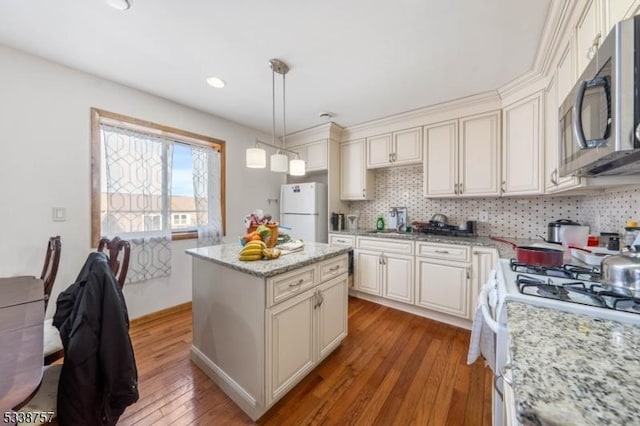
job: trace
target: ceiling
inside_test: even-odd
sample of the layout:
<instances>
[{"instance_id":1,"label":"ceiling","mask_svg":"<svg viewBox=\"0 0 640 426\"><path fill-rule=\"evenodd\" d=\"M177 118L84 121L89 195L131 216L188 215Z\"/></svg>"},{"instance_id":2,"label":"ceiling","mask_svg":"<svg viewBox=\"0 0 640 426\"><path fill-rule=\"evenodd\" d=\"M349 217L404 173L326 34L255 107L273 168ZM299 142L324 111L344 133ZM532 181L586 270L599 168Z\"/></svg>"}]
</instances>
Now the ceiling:
<instances>
[{"instance_id":1,"label":"ceiling","mask_svg":"<svg viewBox=\"0 0 640 426\"><path fill-rule=\"evenodd\" d=\"M118 82L269 133L272 125L272 77L268 62L269 58L280 58L292 68L286 77L286 116L288 133L325 123L319 112L331 112L334 122L345 127L497 88L531 69L537 46L551 0L326 0L313 2L308 0L133 0L132 9L122 12L107 6L104 0L2 0L0 4L0 43ZM276 76L277 133L282 134L282 77ZM228 83L224 89L210 88L204 79L213 75L223 78Z\"/></svg>"}]
</instances>

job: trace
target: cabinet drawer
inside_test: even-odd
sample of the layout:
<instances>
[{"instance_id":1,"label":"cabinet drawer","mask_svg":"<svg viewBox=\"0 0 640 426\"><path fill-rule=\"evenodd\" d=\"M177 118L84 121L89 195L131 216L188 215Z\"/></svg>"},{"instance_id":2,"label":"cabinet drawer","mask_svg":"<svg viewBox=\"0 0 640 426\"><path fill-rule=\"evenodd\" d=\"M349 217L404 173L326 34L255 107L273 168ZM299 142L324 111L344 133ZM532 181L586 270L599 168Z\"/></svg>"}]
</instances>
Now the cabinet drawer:
<instances>
[{"instance_id":1,"label":"cabinet drawer","mask_svg":"<svg viewBox=\"0 0 640 426\"><path fill-rule=\"evenodd\" d=\"M350 235L334 234L330 234L329 237L329 244L336 244L347 245L351 247L355 247L355 236Z\"/></svg>"},{"instance_id":2,"label":"cabinet drawer","mask_svg":"<svg viewBox=\"0 0 640 426\"><path fill-rule=\"evenodd\" d=\"M375 238L357 237L357 248L361 249L372 250L388 253L394 253L412 255L413 253L413 241L391 239L385 238Z\"/></svg>"},{"instance_id":3,"label":"cabinet drawer","mask_svg":"<svg viewBox=\"0 0 640 426\"><path fill-rule=\"evenodd\" d=\"M267 279L267 308L303 292L308 289L313 287L319 283L318 276L318 269L317 265L310 265Z\"/></svg>"},{"instance_id":4,"label":"cabinet drawer","mask_svg":"<svg viewBox=\"0 0 640 426\"><path fill-rule=\"evenodd\" d=\"M319 281L324 282L341 274L348 272L348 260L347 255L343 255L335 258L329 259L324 261L320 263L319 270Z\"/></svg>"},{"instance_id":5,"label":"cabinet drawer","mask_svg":"<svg viewBox=\"0 0 640 426\"><path fill-rule=\"evenodd\" d=\"M455 245L421 242L416 242L416 256L423 256L438 259L467 262L470 262L470 246L460 245Z\"/></svg>"}]
</instances>

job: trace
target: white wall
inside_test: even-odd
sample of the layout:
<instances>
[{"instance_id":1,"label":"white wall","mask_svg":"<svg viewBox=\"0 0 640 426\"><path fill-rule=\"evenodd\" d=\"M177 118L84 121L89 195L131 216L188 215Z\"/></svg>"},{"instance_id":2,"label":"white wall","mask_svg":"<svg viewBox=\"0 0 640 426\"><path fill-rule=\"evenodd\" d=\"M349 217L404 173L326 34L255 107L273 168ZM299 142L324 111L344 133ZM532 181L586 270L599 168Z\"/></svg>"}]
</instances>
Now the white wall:
<instances>
[{"instance_id":1,"label":"white wall","mask_svg":"<svg viewBox=\"0 0 640 426\"><path fill-rule=\"evenodd\" d=\"M0 276L25 275L40 275L48 236L59 234L62 238L62 258L47 316L53 316L57 294L72 283L90 251L90 108L94 107L217 138L226 141L226 197L227 241L234 241L244 233L243 216L257 207L269 211L267 198L279 198L279 185L284 182L284 176L267 171L247 169L244 165L244 150L253 144L256 135L266 140L267 136L249 128L122 85L5 47L0 45L0 209ZM191 300L191 278L190 259L183 250L196 245L193 240L174 243L173 273L170 278L126 285L124 291L131 319ZM66 222L52 222L51 211L53 206L67 208ZM212 98L217 93L203 84L203 90L210 90Z\"/></svg>"}]
</instances>

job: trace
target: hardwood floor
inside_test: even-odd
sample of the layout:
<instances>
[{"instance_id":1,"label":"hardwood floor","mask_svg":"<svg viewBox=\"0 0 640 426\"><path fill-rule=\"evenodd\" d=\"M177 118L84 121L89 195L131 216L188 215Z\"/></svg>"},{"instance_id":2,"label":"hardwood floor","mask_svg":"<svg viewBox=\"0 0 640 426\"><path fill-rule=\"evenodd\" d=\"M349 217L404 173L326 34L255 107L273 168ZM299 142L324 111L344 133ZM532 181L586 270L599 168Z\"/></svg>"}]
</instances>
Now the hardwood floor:
<instances>
[{"instance_id":1,"label":"hardwood floor","mask_svg":"<svg viewBox=\"0 0 640 426\"><path fill-rule=\"evenodd\" d=\"M305 425L309 424L350 425L491 425L491 373L480 360L470 367L465 363L470 332L355 298L349 298L349 335L340 347L257 422L262 425ZM191 340L191 312L183 311L132 326L130 333L133 341L139 376L140 400L126 410L120 420L120 425L185 425L190 424L213 425L245 425L254 424L216 385L188 359Z\"/></svg>"}]
</instances>

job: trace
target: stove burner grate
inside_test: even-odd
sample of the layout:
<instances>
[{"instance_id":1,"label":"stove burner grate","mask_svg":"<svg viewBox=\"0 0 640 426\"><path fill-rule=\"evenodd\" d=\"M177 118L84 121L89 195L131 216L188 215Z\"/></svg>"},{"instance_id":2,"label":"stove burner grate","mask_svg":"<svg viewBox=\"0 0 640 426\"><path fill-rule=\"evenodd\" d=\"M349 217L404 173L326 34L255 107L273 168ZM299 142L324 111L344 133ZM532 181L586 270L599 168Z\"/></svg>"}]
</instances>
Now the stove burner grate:
<instances>
[{"instance_id":1,"label":"stove burner grate","mask_svg":"<svg viewBox=\"0 0 640 426\"><path fill-rule=\"evenodd\" d=\"M600 272L599 268L591 268L568 264L557 267L536 265L532 265L517 261L516 259L510 259L510 267L512 271L516 272L553 277L581 280L594 281L598 281L600 277Z\"/></svg>"}]
</instances>

